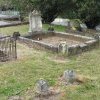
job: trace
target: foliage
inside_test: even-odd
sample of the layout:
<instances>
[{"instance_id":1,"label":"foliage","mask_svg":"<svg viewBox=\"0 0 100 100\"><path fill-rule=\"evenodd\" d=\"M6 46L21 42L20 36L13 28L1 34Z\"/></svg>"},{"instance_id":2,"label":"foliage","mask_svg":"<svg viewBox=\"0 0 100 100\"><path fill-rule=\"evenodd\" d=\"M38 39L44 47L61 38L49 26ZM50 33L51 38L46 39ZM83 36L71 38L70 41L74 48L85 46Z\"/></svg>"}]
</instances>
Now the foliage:
<instances>
[{"instance_id":1,"label":"foliage","mask_svg":"<svg viewBox=\"0 0 100 100\"><path fill-rule=\"evenodd\" d=\"M34 7L39 10L41 11L43 20L44 22L49 23L53 21L56 17L60 15L65 8L67 8L68 5L72 5L70 4L70 0L34 0L35 6Z\"/></svg>"},{"instance_id":2,"label":"foliage","mask_svg":"<svg viewBox=\"0 0 100 100\"><path fill-rule=\"evenodd\" d=\"M66 10L66 14L67 12L66 16L70 18L76 18L80 19L84 22L86 23L89 28L93 28L98 24L100 23L100 0L73 0L74 2L73 1L74 5L73 8L68 10Z\"/></svg>"},{"instance_id":3,"label":"foliage","mask_svg":"<svg viewBox=\"0 0 100 100\"><path fill-rule=\"evenodd\" d=\"M41 11L42 16L43 20L43 22L49 23L53 21L57 16L61 16L73 19L80 19L88 25L88 27L93 28L100 23L100 0L9 0L10 3L11 1L11 5L12 5L17 9L21 11L21 13L27 13L27 14L34 9L36 9L40 11ZM3 2L3 0L2 1L3 3L8 1L6 0Z\"/></svg>"}]
</instances>

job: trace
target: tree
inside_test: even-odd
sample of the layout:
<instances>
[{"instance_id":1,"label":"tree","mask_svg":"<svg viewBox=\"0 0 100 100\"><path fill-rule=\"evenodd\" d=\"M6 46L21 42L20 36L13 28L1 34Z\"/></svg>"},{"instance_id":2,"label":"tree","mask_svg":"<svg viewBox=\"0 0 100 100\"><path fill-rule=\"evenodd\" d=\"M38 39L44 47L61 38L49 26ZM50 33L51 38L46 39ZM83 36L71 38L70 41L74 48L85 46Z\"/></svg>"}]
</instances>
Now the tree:
<instances>
[{"instance_id":1,"label":"tree","mask_svg":"<svg viewBox=\"0 0 100 100\"><path fill-rule=\"evenodd\" d=\"M66 17L72 19L79 19L86 23L89 28L93 28L98 24L100 23L100 0L8 0L12 2L12 6L13 5L23 13L28 13L34 9L41 11L41 14L44 22L49 23L53 21L57 16L61 16Z\"/></svg>"},{"instance_id":2,"label":"tree","mask_svg":"<svg viewBox=\"0 0 100 100\"><path fill-rule=\"evenodd\" d=\"M73 18L77 19L76 18L80 19L84 22L86 23L89 28L94 28L98 23L99 25L100 19L100 0L34 0L35 2L34 1L36 9L39 9L41 11L43 19L46 22L50 22L54 20L54 18L55 18L60 15L60 16L64 15L68 18Z\"/></svg>"},{"instance_id":3,"label":"tree","mask_svg":"<svg viewBox=\"0 0 100 100\"><path fill-rule=\"evenodd\" d=\"M84 22L86 23L89 28L93 28L100 23L100 0L73 0L73 8L72 8L68 10L66 10L66 17L71 18L76 18L80 19Z\"/></svg>"},{"instance_id":4,"label":"tree","mask_svg":"<svg viewBox=\"0 0 100 100\"><path fill-rule=\"evenodd\" d=\"M42 17L44 22L48 23L52 22L55 18L61 14L65 8L67 8L68 5L69 7L70 3L70 0L34 0L34 7L39 10L41 11ZM67 5L66 7L66 3Z\"/></svg>"}]
</instances>

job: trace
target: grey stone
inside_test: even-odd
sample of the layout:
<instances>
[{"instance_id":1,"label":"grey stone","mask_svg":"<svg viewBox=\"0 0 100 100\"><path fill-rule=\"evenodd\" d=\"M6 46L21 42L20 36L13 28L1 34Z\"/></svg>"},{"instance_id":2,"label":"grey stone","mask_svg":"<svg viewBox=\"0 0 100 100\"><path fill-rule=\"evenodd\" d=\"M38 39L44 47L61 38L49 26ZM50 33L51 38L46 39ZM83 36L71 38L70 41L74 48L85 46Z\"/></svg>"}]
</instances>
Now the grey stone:
<instances>
[{"instance_id":1,"label":"grey stone","mask_svg":"<svg viewBox=\"0 0 100 100\"><path fill-rule=\"evenodd\" d=\"M82 51L83 52L88 51L88 46L85 44L81 44L80 47Z\"/></svg>"},{"instance_id":2,"label":"grey stone","mask_svg":"<svg viewBox=\"0 0 100 100\"><path fill-rule=\"evenodd\" d=\"M32 34L37 33L41 31L42 31L42 20L41 15L38 11L34 10L33 12L29 14L29 33Z\"/></svg>"},{"instance_id":3,"label":"grey stone","mask_svg":"<svg viewBox=\"0 0 100 100\"><path fill-rule=\"evenodd\" d=\"M76 75L75 71L71 70L68 70L64 71L63 77L66 82L72 84L74 83L76 79Z\"/></svg>"},{"instance_id":4,"label":"grey stone","mask_svg":"<svg viewBox=\"0 0 100 100\"><path fill-rule=\"evenodd\" d=\"M39 80L36 84L36 88L35 86L36 92L38 94L43 95L47 95L49 91L49 87L47 81L44 80L43 79Z\"/></svg>"},{"instance_id":5,"label":"grey stone","mask_svg":"<svg viewBox=\"0 0 100 100\"><path fill-rule=\"evenodd\" d=\"M79 46L78 44L70 46L68 48L68 54L69 56L74 55L78 53L77 50Z\"/></svg>"},{"instance_id":6,"label":"grey stone","mask_svg":"<svg viewBox=\"0 0 100 100\"><path fill-rule=\"evenodd\" d=\"M50 24L52 24L57 25L68 26L69 19L57 18Z\"/></svg>"}]
</instances>

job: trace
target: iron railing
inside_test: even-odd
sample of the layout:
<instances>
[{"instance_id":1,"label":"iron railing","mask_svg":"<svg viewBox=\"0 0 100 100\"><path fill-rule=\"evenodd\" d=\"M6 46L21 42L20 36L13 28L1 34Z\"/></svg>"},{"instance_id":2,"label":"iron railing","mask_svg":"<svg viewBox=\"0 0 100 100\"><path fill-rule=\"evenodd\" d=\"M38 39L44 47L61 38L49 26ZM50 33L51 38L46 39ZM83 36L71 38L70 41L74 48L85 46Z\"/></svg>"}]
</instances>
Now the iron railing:
<instances>
[{"instance_id":1,"label":"iron railing","mask_svg":"<svg viewBox=\"0 0 100 100\"><path fill-rule=\"evenodd\" d=\"M5 37L0 37L0 61L6 61L16 59L17 57L16 43L16 39L12 38L14 37L8 36L3 36Z\"/></svg>"}]
</instances>

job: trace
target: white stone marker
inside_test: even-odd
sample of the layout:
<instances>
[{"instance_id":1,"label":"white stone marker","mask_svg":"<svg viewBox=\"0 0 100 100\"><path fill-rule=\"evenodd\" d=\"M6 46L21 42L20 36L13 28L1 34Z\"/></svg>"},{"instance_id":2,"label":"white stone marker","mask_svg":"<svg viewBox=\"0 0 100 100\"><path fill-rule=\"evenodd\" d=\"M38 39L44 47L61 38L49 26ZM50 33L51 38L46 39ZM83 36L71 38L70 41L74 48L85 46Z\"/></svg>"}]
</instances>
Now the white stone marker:
<instances>
[{"instance_id":1,"label":"white stone marker","mask_svg":"<svg viewBox=\"0 0 100 100\"><path fill-rule=\"evenodd\" d=\"M34 34L34 32L38 32L42 31L42 20L41 15L38 11L34 10L33 12L29 14L29 32L30 34Z\"/></svg>"}]
</instances>

